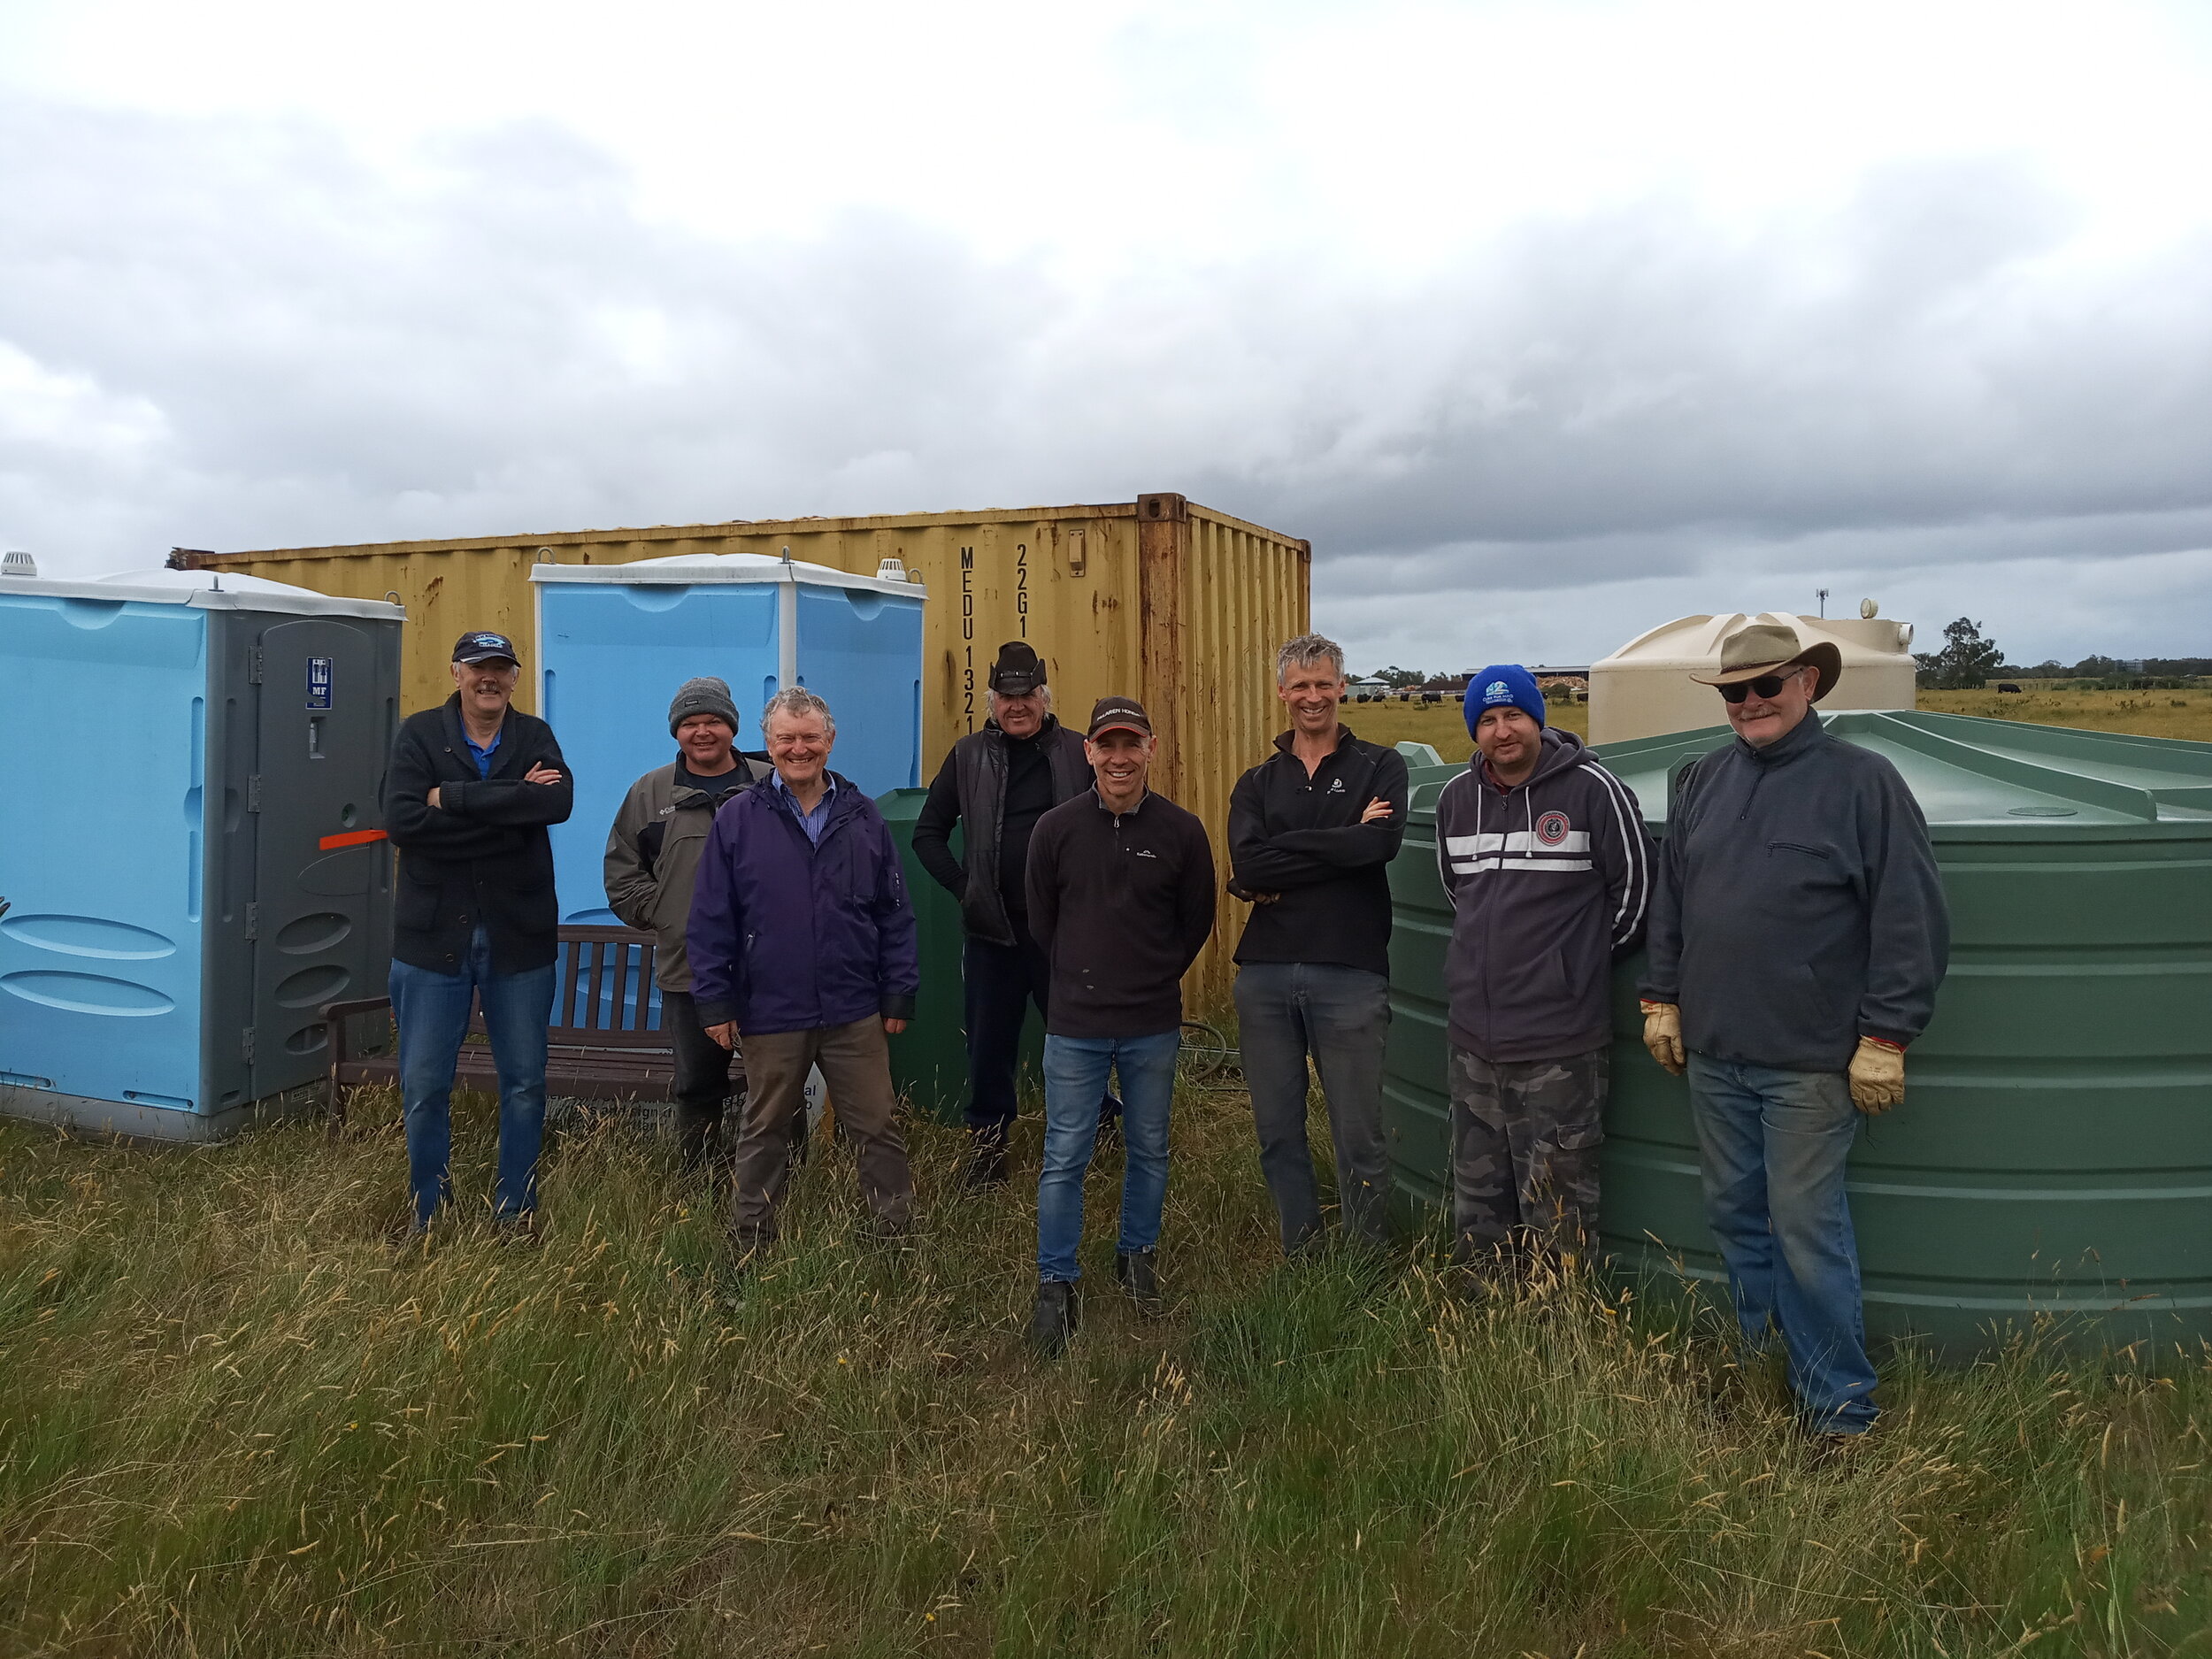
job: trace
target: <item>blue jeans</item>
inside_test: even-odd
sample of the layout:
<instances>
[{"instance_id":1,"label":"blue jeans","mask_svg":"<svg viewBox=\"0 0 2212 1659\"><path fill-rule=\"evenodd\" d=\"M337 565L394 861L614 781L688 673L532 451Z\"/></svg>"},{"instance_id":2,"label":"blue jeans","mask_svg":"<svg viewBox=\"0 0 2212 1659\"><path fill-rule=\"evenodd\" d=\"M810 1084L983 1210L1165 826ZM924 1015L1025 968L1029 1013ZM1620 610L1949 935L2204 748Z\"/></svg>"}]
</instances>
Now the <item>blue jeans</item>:
<instances>
[{"instance_id":1,"label":"blue jeans","mask_svg":"<svg viewBox=\"0 0 2212 1659\"><path fill-rule=\"evenodd\" d=\"M391 964L389 987L398 1033L402 1093L415 1224L423 1227L449 1194L450 1094L458 1054L468 1026L472 992L482 1007L501 1086L495 1215L514 1218L534 1210L537 1196L535 1173L542 1141L549 1026L556 986L555 965L504 976L491 972L488 933L480 926L472 935L460 973L447 975L395 960Z\"/></svg>"},{"instance_id":2,"label":"blue jeans","mask_svg":"<svg viewBox=\"0 0 2212 1659\"><path fill-rule=\"evenodd\" d=\"M1084 1038L1046 1035L1043 1060L1046 1099L1046 1133L1039 1192L1039 1275L1043 1281L1073 1282L1079 1278L1078 1254L1083 1225L1083 1183L1093 1156L1110 1070L1118 1073L1124 1105L1123 1125L1125 1161L1120 1214L1119 1253L1134 1254L1154 1249L1160 1230L1166 1184L1173 1081L1181 1034L1179 1028L1141 1037Z\"/></svg>"},{"instance_id":3,"label":"blue jeans","mask_svg":"<svg viewBox=\"0 0 2212 1659\"><path fill-rule=\"evenodd\" d=\"M1707 1219L1721 1249L1742 1335L1753 1348L1764 1346L1770 1325L1778 1325L1787 1351L1789 1382L1809 1428L1816 1432L1858 1432L1870 1426L1878 1412L1872 1398L1877 1379L1865 1346L1860 1272L1845 1186L1847 1157L1860 1120L1844 1075L1792 1071L1715 1059L1693 1052L1687 1056L1690 1094L1699 1144Z\"/></svg>"},{"instance_id":4,"label":"blue jeans","mask_svg":"<svg viewBox=\"0 0 2212 1659\"><path fill-rule=\"evenodd\" d=\"M1308 1133L1308 1056L1319 1075L1330 1122L1342 1222L1348 1233L1378 1248L1388 1244L1386 1203L1389 1181L1381 1109L1385 1044L1391 1017L1386 975L1340 964L1266 962L1241 965L1234 984L1241 1057L1253 1109L1262 1171L1278 1211L1284 1251L1292 1255L1325 1237Z\"/></svg>"}]
</instances>

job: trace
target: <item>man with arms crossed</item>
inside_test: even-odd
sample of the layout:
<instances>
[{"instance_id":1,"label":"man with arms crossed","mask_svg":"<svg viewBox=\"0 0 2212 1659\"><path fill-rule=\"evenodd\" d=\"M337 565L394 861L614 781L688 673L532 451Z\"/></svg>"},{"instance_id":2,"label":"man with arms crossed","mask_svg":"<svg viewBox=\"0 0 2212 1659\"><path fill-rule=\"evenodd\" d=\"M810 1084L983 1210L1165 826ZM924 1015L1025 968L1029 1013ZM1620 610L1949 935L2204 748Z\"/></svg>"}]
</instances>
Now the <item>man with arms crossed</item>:
<instances>
[{"instance_id":1,"label":"man with arms crossed","mask_svg":"<svg viewBox=\"0 0 2212 1659\"><path fill-rule=\"evenodd\" d=\"M1921 810L1888 760L1827 734L1812 710L1841 672L1839 648L1825 641L1806 649L1790 627L1755 623L1724 641L1719 673L1692 678L1719 687L1736 741L1700 758L1679 775L1659 867L1642 1005L1647 1048L1668 1071L1688 1075L1709 1223L1719 1243L1743 1337L1755 1348L1778 1325L1802 1426L1832 1451L1847 1448L1874 1423L1876 1376L1865 1347L1859 1266L1845 1187L1846 1163L1860 1115L1886 1111L1903 1100L1905 1048L1925 1029L1947 961L1948 914Z\"/></svg>"},{"instance_id":2,"label":"man with arms crossed","mask_svg":"<svg viewBox=\"0 0 2212 1659\"><path fill-rule=\"evenodd\" d=\"M1641 943L1652 887L1652 849L1635 797L1574 734L1547 729L1545 701L1533 678L1519 664L1493 664L1470 680L1463 711L1478 751L1439 796L1436 829L1440 873L1455 910L1447 962L1455 1256L1479 1272L1585 1252L1595 1239L1603 1111L1608 1093L1612 966Z\"/></svg>"},{"instance_id":3,"label":"man with arms crossed","mask_svg":"<svg viewBox=\"0 0 2212 1659\"><path fill-rule=\"evenodd\" d=\"M1346 678L1340 647L1310 634L1288 641L1277 655L1277 695L1289 711L1293 727L1275 740L1276 753L1240 778L1229 803L1230 892L1254 903L1238 948L1235 999L1263 1171L1278 1211L1285 1254L1294 1255L1325 1238L1307 1131L1308 1056L1320 1076L1329 1114L1343 1225L1348 1234L1378 1248L1387 1244L1387 1168L1380 1108L1384 1048L1389 1022L1388 956L1392 914L1386 868L1403 839L1408 768L1396 751L1357 739L1337 718Z\"/></svg>"},{"instance_id":4,"label":"man with arms crossed","mask_svg":"<svg viewBox=\"0 0 2212 1659\"><path fill-rule=\"evenodd\" d=\"M632 786L611 829L603 865L608 905L626 926L654 933L657 942L655 979L660 993L661 1024L672 1046L680 1157L686 1171L700 1169L720 1138L734 1056L708 1036L696 1014L686 940L695 875L715 813L726 800L771 772L766 763L743 758L733 749L740 720L726 681L707 676L686 681L669 706L669 727L679 750L676 760L648 772ZM741 1063L735 1067L742 1091Z\"/></svg>"},{"instance_id":5,"label":"man with arms crossed","mask_svg":"<svg viewBox=\"0 0 2212 1659\"><path fill-rule=\"evenodd\" d=\"M1048 953L1052 988L1044 1055L1047 1126L1039 1194L1039 1289L1028 1340L1046 1357L1062 1353L1077 1326L1083 1186L1099 1131L1098 1104L1110 1070L1120 1078L1126 1158L1117 1259L1117 1279L1144 1313L1160 1306L1156 1256L1166 1184L1171 1098L1182 1018L1179 981L1210 934L1215 902L1213 858L1199 819L1147 787L1156 743L1146 710L1132 699L1108 696L1096 703L1087 726L1087 752L1095 774L1094 788L1043 815L1032 839L1027 879L1032 930Z\"/></svg>"},{"instance_id":6,"label":"man with arms crossed","mask_svg":"<svg viewBox=\"0 0 2212 1659\"><path fill-rule=\"evenodd\" d=\"M499 633L470 632L456 643L450 666L456 692L442 706L410 716L398 733L381 794L388 833L399 851L390 991L397 1028L414 1232L422 1233L449 1193L450 1089L473 998L481 1005L499 1078L500 1117L494 1215L500 1223L526 1227L537 1207L536 1168L542 1142L548 1040L557 955L557 910L549 831L572 810L572 780L549 726L511 707L520 669L514 644Z\"/></svg>"},{"instance_id":7,"label":"man with arms crossed","mask_svg":"<svg viewBox=\"0 0 2212 1659\"><path fill-rule=\"evenodd\" d=\"M965 1179L970 1186L995 1186L1007 1179L1007 1136L1017 1114L1016 1069L1026 1007L1033 1001L1041 1017L1048 1014L1048 964L1030 926L1025 874L1033 827L1047 810L1090 789L1092 776L1081 736L1062 726L1054 716L1041 660L1025 641L1002 644L989 673L987 726L956 742L932 784L911 838L917 859L961 902L965 941L962 964L970 1081L966 1123L972 1143ZM948 840L956 826L964 826L964 857L954 857Z\"/></svg>"},{"instance_id":8,"label":"man with arms crossed","mask_svg":"<svg viewBox=\"0 0 2212 1659\"><path fill-rule=\"evenodd\" d=\"M741 1258L776 1240L794 1116L802 1112L809 1069L820 1066L840 1124L855 1149L858 1180L878 1237L902 1236L912 1225L913 1187L904 1141L895 1124L887 1036L902 1031L912 1015L918 979L915 923L895 844L873 802L826 764L836 734L831 710L818 695L797 687L778 693L761 719L773 774L737 795L718 811L698 867L687 934L697 1018L717 1044L741 1048L749 1088L738 1150L731 1234Z\"/></svg>"}]
</instances>

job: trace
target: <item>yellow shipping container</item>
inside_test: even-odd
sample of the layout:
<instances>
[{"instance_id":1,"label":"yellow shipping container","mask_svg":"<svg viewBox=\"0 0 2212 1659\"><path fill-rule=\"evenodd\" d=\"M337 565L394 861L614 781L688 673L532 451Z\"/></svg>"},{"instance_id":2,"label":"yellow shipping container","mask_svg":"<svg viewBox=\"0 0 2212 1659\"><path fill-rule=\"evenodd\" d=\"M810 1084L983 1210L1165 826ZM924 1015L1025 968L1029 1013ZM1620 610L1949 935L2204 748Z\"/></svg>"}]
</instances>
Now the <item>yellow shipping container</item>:
<instances>
[{"instance_id":1,"label":"yellow shipping container","mask_svg":"<svg viewBox=\"0 0 2212 1659\"><path fill-rule=\"evenodd\" d=\"M403 698L409 710L442 701L450 690L444 657L451 638L470 628L495 628L535 652L530 571L534 564L605 565L688 554L780 554L863 575L895 557L926 582L925 778L957 738L983 724L987 667L1002 641L1026 639L1046 661L1058 712L1079 726L1094 699L1110 693L1141 696L1162 736L1154 786L1202 818L1225 869L1227 798L1237 775L1260 760L1284 720L1271 693L1274 649L1310 626L1310 544L1188 503L1181 495L1155 494L1127 503L987 511L747 522L223 553L180 550L172 562L190 568L233 569L346 598L396 596L409 610ZM1243 907L1224 897L1215 939L1195 970L1191 992L1204 1006L1223 1003Z\"/></svg>"}]
</instances>

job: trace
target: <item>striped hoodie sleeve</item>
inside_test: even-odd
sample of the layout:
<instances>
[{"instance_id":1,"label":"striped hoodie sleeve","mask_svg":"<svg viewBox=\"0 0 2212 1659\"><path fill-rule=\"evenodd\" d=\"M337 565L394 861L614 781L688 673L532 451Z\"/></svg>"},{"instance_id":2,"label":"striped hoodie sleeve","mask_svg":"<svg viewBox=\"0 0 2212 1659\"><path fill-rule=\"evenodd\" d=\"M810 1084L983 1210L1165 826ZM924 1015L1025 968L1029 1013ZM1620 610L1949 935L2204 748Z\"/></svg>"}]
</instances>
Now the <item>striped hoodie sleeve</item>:
<instances>
[{"instance_id":1,"label":"striped hoodie sleeve","mask_svg":"<svg viewBox=\"0 0 2212 1659\"><path fill-rule=\"evenodd\" d=\"M1616 959L1640 947L1648 920L1654 876L1655 849L1634 793L1601 764L1591 762L1582 769L1597 787L1598 804L1592 816L1592 845L1606 882L1611 943Z\"/></svg>"}]
</instances>

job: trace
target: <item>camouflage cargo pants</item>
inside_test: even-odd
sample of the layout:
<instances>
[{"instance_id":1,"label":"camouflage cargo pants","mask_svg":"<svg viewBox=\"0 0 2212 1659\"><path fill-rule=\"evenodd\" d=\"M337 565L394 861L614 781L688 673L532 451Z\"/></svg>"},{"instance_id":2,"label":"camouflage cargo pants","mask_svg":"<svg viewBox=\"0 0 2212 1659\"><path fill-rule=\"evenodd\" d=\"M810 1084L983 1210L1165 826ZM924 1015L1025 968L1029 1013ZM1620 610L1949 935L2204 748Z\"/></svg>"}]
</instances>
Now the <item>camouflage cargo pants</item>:
<instances>
[{"instance_id":1,"label":"camouflage cargo pants","mask_svg":"<svg viewBox=\"0 0 2212 1659\"><path fill-rule=\"evenodd\" d=\"M1601 1048L1560 1060L1493 1064L1455 1046L1450 1051L1451 1148L1456 1252L1466 1260L1505 1247L1577 1252L1596 1233L1603 1113L1609 1077L1609 1051Z\"/></svg>"}]
</instances>

